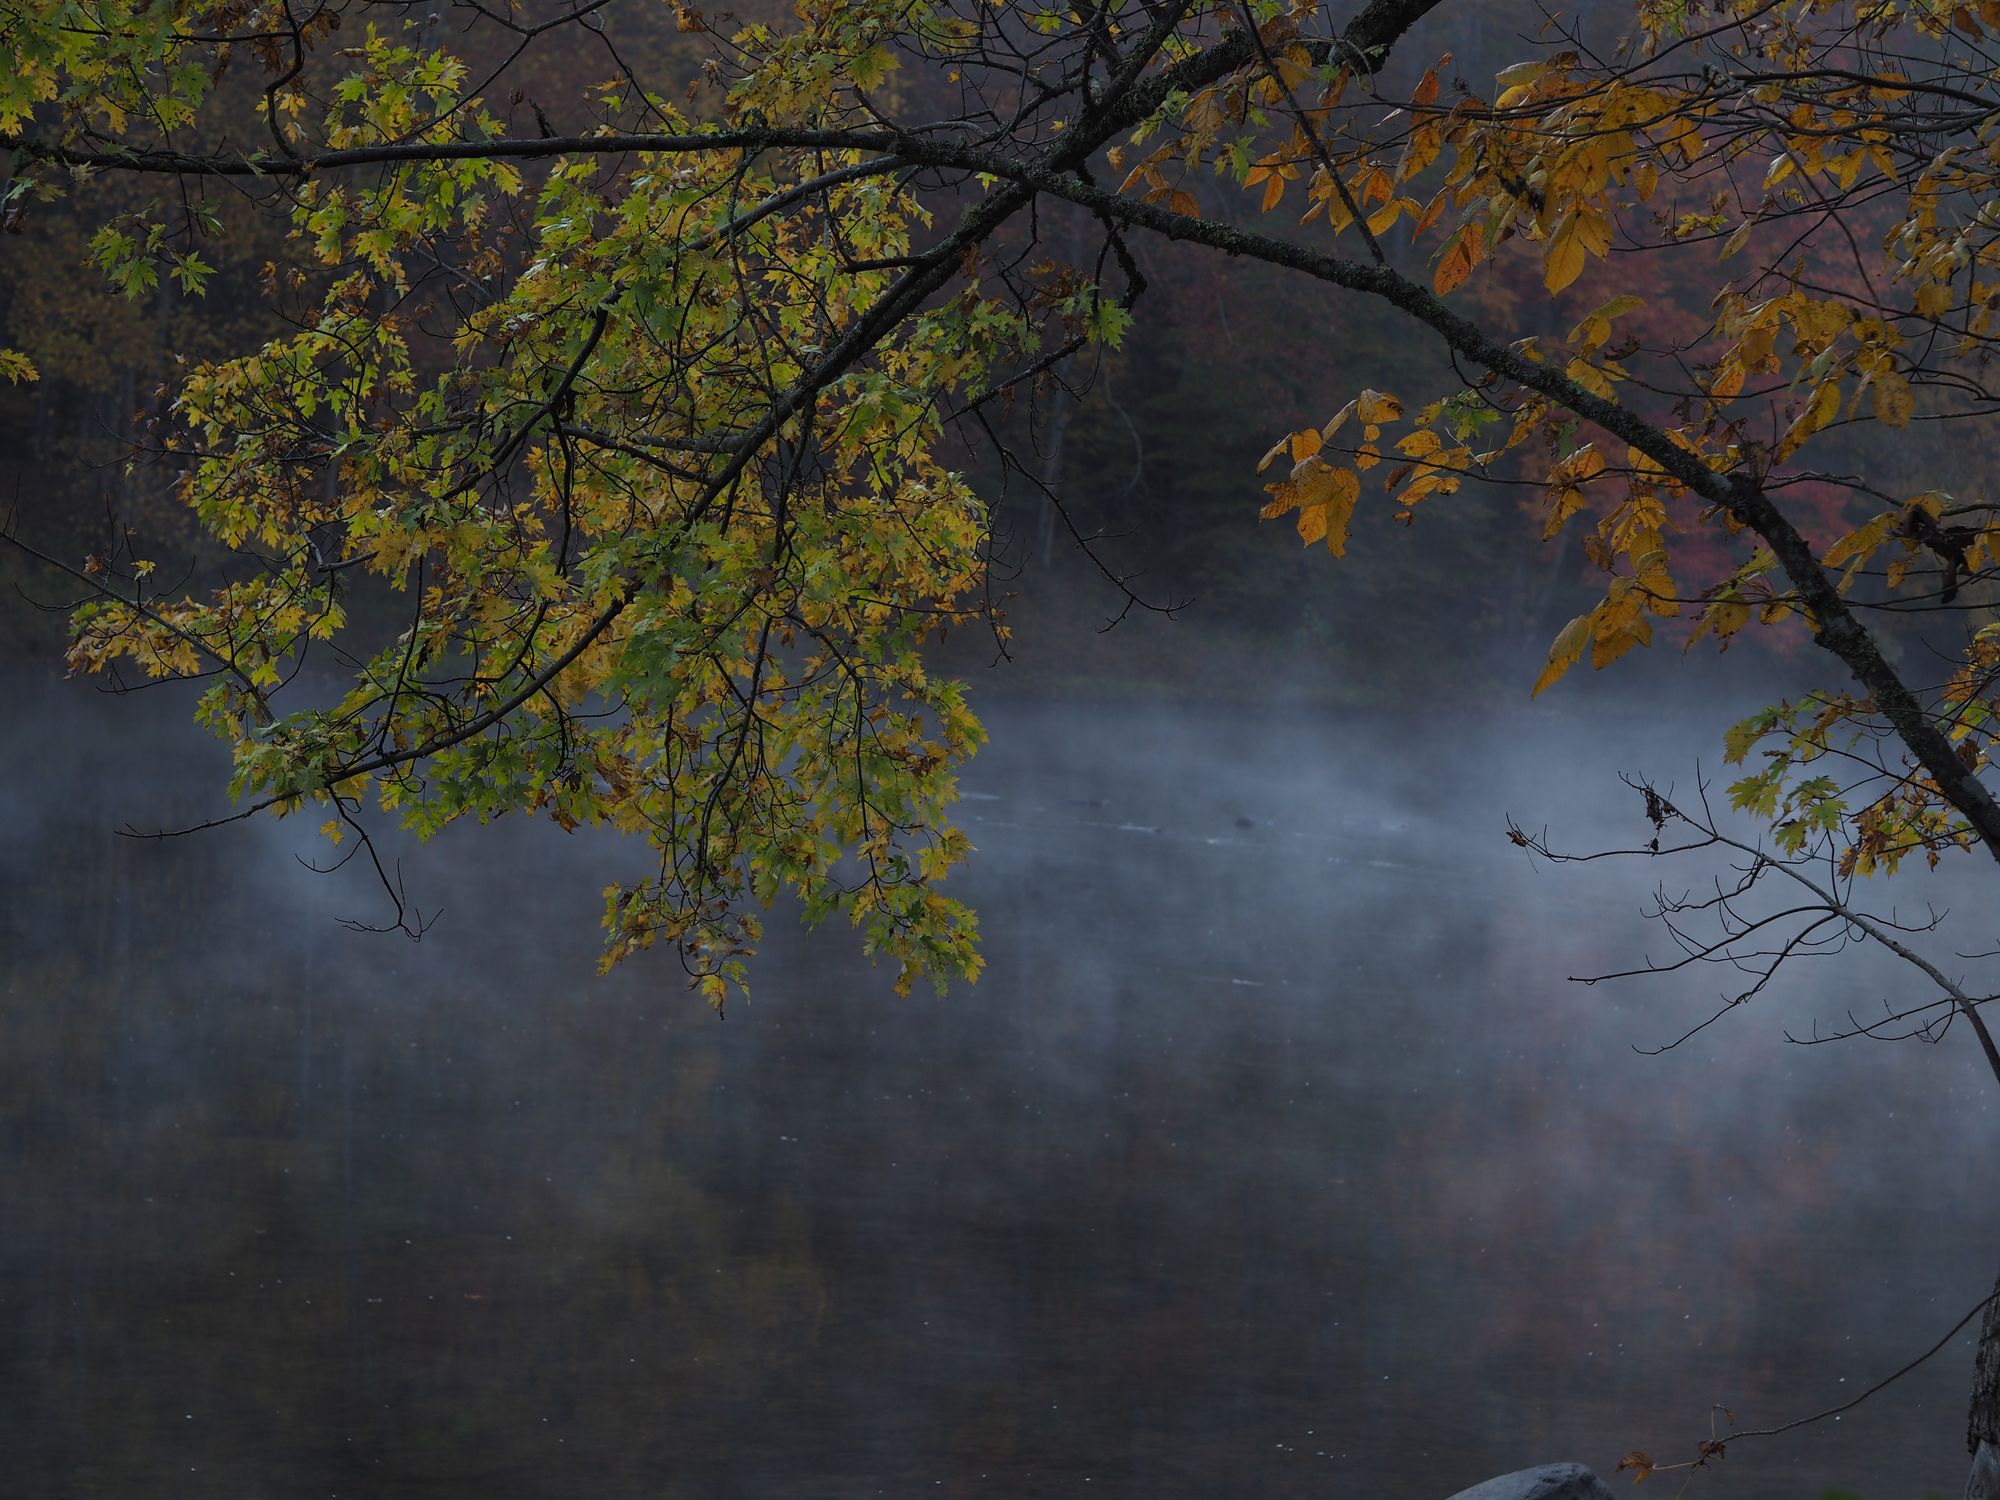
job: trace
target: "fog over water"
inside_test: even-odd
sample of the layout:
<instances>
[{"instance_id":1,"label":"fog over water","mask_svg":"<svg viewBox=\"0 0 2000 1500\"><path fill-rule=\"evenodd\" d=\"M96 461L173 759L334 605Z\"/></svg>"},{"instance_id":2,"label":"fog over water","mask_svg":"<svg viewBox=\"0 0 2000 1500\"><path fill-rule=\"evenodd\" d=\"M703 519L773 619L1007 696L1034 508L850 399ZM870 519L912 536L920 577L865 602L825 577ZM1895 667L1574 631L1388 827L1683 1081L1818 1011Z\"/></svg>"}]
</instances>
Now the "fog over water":
<instances>
[{"instance_id":1,"label":"fog over water","mask_svg":"<svg viewBox=\"0 0 2000 1500\"><path fill-rule=\"evenodd\" d=\"M162 845L112 835L221 809L222 757L165 693L109 701L83 687L16 678L0 740L0 994L0 1444L9 1495L126 1497L1384 1496L1424 1500L1529 1462L1688 1456L1719 1401L1756 1427L1837 1403L1927 1346L1991 1286L2000 1240L1991 1176L2000 1098L1972 1043L1791 1047L1783 1031L1919 992L1903 973L1848 958L1819 963L1670 1053L1640 1056L1712 1010L1724 978L1708 973L1584 988L1564 979L1666 952L1639 909L1653 882L1698 883L1696 866L1538 866L1503 837L1508 812L1576 848L1649 836L1621 768L1687 781L1727 715L1623 716L1605 733L1544 710L1485 722L986 704L993 742L963 779L976 858L953 886L979 908L990 969L979 985L899 1000L845 928L804 935L775 918L749 1002L717 1020L658 958L594 977L601 886L630 868L615 844L521 819L405 853L411 893L445 915L422 944L344 931L338 918L381 919L381 897L358 872L318 878L298 867L310 827L255 823ZM1959 1489L1971 1336L1835 1425L1739 1446L1694 1494L1902 1499ZM1995 875L1968 862L1936 886L1964 914L1991 907ZM1963 922L1936 949L1989 947L1993 933Z\"/></svg>"}]
</instances>

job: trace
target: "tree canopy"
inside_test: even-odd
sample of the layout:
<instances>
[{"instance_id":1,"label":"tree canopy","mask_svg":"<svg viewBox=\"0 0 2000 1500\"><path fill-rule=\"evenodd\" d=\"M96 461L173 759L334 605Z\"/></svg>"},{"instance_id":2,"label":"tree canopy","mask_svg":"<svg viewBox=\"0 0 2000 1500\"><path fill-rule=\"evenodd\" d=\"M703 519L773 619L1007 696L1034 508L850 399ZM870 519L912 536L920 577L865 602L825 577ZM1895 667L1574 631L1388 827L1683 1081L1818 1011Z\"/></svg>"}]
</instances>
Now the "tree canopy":
<instances>
[{"instance_id":1,"label":"tree canopy","mask_svg":"<svg viewBox=\"0 0 2000 1500\"><path fill-rule=\"evenodd\" d=\"M1739 726L1728 754L1758 764L1731 792L1789 850L1830 847L1842 878L1979 843L2000 857L2000 811L1987 780L2000 625L1987 623L2000 526L1982 488L2000 252L2000 0L1651 0L1523 25L1497 75L1472 77L1439 47L1441 0L1372 0L1350 15L1272 0L1137 0L1070 6L955 0L805 0L740 16L455 0L434 10L212 0L15 0L0 18L0 149L12 157L0 210L12 224L69 194L90 222L89 259L122 291L260 300L283 326L182 362L145 447L232 565L216 587L191 587L141 544L52 561L93 588L74 618L73 667L205 679L199 718L232 747L238 816L318 807L328 839L366 841L370 809L421 833L519 810L644 835L657 862L606 894L607 962L665 943L718 1005L743 978L762 906L790 891L813 922L840 913L910 981L977 976L975 920L938 885L969 847L949 818L956 773L983 736L959 683L933 674L931 647L952 628L1005 632L989 588L990 513L965 454L981 437L1015 470L1008 411L1115 351L1148 304L1135 244L1161 236L1339 290L1401 322L1460 374L1440 389L1327 391L1323 424L1245 437L1245 478L1265 444L1266 514L1341 556L1358 506L1393 511L1417 547L1507 486L1526 488L1547 537L1580 527L1601 596L1553 642L1535 690L1645 644L1803 628L1843 669L1828 690ZM1910 664L1908 612L1956 657L1939 672ZM33 361L5 351L0 375L31 382ZM1411 605L1449 617L1448 592Z\"/></svg>"}]
</instances>

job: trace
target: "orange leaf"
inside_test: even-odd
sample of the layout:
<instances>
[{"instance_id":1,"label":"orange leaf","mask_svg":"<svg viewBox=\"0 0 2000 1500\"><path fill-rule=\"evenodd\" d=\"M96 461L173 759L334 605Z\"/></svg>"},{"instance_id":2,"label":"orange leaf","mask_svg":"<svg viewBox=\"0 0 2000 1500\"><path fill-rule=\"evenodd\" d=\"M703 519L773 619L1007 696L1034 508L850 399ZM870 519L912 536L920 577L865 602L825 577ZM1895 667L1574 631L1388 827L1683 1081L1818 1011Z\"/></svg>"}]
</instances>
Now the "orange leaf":
<instances>
[{"instance_id":1,"label":"orange leaf","mask_svg":"<svg viewBox=\"0 0 2000 1500\"><path fill-rule=\"evenodd\" d=\"M1447 295L1465 280L1485 256L1484 232L1479 225L1468 223L1458 229L1444 247L1434 274L1434 289L1439 296Z\"/></svg>"},{"instance_id":2,"label":"orange leaf","mask_svg":"<svg viewBox=\"0 0 2000 1500\"><path fill-rule=\"evenodd\" d=\"M1639 1450L1633 1450L1618 1461L1615 1472L1621 1472L1628 1468L1636 1470L1635 1484L1643 1481L1655 1467L1654 1463L1647 1454Z\"/></svg>"}]
</instances>

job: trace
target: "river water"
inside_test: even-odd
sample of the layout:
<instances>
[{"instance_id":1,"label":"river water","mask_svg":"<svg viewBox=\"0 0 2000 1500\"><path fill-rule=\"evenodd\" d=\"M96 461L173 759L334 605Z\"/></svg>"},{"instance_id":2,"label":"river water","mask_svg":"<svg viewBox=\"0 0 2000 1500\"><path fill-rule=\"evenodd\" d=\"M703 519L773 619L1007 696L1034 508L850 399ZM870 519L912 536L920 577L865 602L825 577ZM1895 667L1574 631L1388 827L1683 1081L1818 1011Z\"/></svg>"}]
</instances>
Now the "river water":
<instances>
[{"instance_id":1,"label":"river water","mask_svg":"<svg viewBox=\"0 0 2000 1500\"><path fill-rule=\"evenodd\" d=\"M1501 837L1506 812L1585 844L1650 834L1613 773L1634 762L1685 774L1692 752L1639 725L1590 739L1553 716L1471 726L1152 710L998 706L963 809L980 853L957 887L981 910L990 973L975 987L898 1000L846 931L774 930L749 1002L716 1019L657 963L593 976L599 888L624 869L617 846L530 822L454 832L404 858L411 893L444 916L420 946L339 926L382 915L366 880L300 869L306 830L258 824L161 845L112 832L218 810L221 766L173 701L15 679L1 736L0 1449L13 1495L134 1497L1436 1496L1533 1461L1687 1457L1715 1423L1762 1427L1841 1402L1931 1343L1991 1286L2000 1230L1990 1171L2000 1114L1972 1043L1794 1047L1783 1034L1912 988L1891 970L1835 959L1660 1057L1639 1054L1706 1015L1724 981L1712 974L1583 988L1565 977L1665 950L1637 911L1660 866L1539 868ZM1961 1485L1966 1338L1835 1424L1737 1445L1695 1493L1903 1500Z\"/></svg>"}]
</instances>

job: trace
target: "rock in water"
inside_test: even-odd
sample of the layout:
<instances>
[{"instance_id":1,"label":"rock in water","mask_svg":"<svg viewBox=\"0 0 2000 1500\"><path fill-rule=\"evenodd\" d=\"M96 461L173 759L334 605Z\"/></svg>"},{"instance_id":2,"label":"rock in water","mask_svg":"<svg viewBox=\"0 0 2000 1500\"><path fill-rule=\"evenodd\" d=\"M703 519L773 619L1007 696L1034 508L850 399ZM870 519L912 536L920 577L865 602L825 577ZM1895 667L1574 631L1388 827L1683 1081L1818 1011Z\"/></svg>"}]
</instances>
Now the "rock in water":
<instances>
[{"instance_id":1,"label":"rock in water","mask_svg":"<svg viewBox=\"0 0 2000 1500\"><path fill-rule=\"evenodd\" d=\"M2000 1500L2000 1453L1991 1442L1981 1441L1978 1446L1965 1493L1965 1500Z\"/></svg>"},{"instance_id":2,"label":"rock in water","mask_svg":"<svg viewBox=\"0 0 2000 1500\"><path fill-rule=\"evenodd\" d=\"M1491 1479L1451 1496L1448 1500L1615 1500L1613 1494L1588 1467L1576 1463L1562 1463L1536 1467Z\"/></svg>"}]
</instances>

